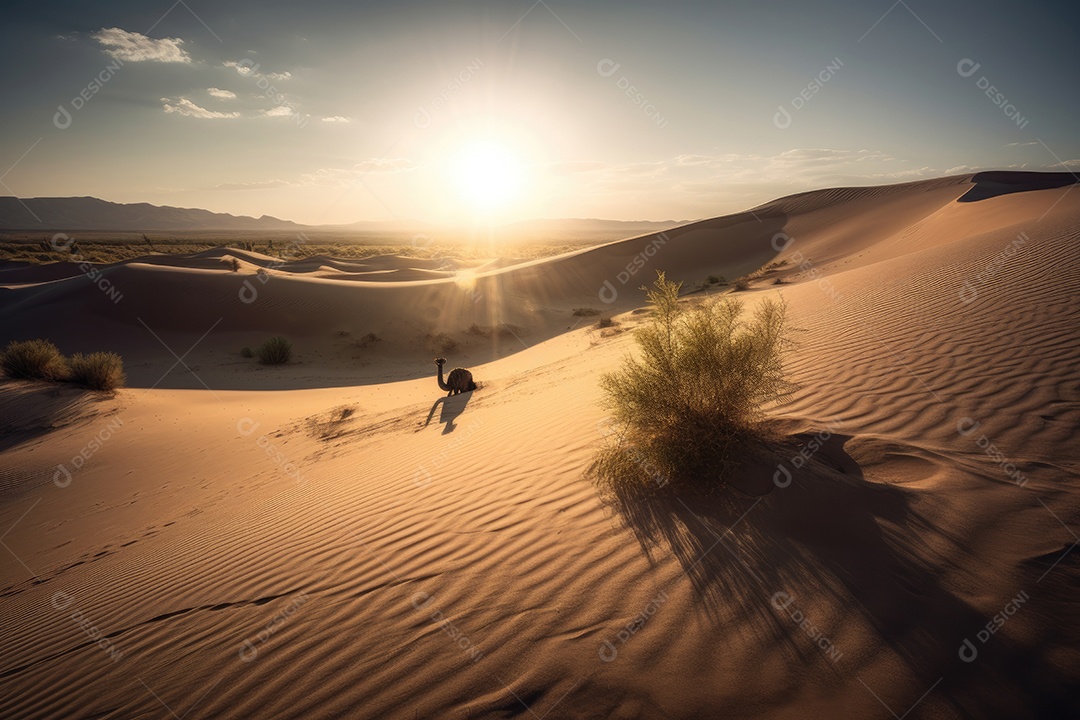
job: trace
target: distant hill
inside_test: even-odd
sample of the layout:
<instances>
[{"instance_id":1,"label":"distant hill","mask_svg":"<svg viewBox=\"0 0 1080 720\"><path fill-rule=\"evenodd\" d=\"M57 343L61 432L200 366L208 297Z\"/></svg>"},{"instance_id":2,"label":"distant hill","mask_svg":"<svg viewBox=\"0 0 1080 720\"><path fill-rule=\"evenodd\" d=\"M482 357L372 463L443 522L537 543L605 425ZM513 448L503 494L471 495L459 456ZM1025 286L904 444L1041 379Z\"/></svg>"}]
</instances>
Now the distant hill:
<instances>
[{"instance_id":1,"label":"distant hill","mask_svg":"<svg viewBox=\"0 0 1080 720\"><path fill-rule=\"evenodd\" d=\"M64 230L124 232L172 231L177 232L222 231L275 231L301 229L301 225L265 215L259 218L211 212L206 210L153 205L146 203L124 204L114 203L91 197L45 198L22 198L0 196L0 231L60 231Z\"/></svg>"}]
</instances>

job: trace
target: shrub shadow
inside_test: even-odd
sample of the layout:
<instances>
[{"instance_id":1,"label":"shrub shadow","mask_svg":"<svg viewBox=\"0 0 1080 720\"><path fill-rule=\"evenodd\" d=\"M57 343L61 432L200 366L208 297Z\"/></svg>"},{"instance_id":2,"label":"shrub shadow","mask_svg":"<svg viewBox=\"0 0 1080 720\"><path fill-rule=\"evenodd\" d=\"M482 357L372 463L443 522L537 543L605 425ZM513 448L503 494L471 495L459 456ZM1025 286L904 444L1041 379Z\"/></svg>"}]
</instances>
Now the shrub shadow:
<instances>
[{"instance_id":1,"label":"shrub shadow","mask_svg":"<svg viewBox=\"0 0 1080 720\"><path fill-rule=\"evenodd\" d=\"M790 461L811 435L806 432L742 457L730 484L753 489L750 493L728 487L711 494L664 493L646 496L622 492L606 499L631 530L649 559L670 551L681 565L700 601L699 608L716 624L732 627L803 665L817 664L850 681L887 646L901 658L913 677L908 680L912 703L932 686L956 706L975 716L996 716L1004 708L1014 708L1020 717L1068 702L1060 677L1032 680L1032 667L1047 667L1037 647L1020 645L999 634L994 641L996 654L971 664L961 661L958 652L964 638L984 627L989 619L943 585L943 566L972 556L962 537L934 524L914 508L915 492L900 487L866 480L858 463L843 448L849 437L833 435L813 457L796 470ZM828 638L836 639L858 615L871 629L869 640L835 646L843 656L831 666L790 615L796 607ZM790 482L778 469L782 462L791 472Z\"/></svg>"}]
</instances>

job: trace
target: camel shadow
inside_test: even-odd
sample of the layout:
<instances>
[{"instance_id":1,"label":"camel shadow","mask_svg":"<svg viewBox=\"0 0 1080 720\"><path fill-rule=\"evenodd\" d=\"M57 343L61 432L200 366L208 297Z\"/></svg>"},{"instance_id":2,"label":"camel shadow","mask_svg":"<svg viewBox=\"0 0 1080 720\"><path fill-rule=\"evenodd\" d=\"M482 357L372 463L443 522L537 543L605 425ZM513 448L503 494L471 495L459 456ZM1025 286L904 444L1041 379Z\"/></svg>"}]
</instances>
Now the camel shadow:
<instances>
[{"instance_id":1,"label":"camel shadow","mask_svg":"<svg viewBox=\"0 0 1080 720\"><path fill-rule=\"evenodd\" d=\"M440 397L434 402L422 427L428 427L437 409L441 406L439 422L444 425L442 434L448 434L457 428L455 420L461 415L472 396L473 391L468 391L457 395Z\"/></svg>"},{"instance_id":2,"label":"camel shadow","mask_svg":"<svg viewBox=\"0 0 1080 720\"><path fill-rule=\"evenodd\" d=\"M969 665L957 653L964 639L986 625L987 618L944 584L940 565L930 560L946 550L950 561L971 559L967 539L931 521L917 509L916 495L904 487L866 480L858 463L843 449L848 437L834 435L811 460L792 465L796 441L809 439L810 435L789 437L782 446L759 450L737 471L739 488L755 488L751 494L729 488L709 494L670 493L645 496L620 492L605 498L632 532L649 560L670 552L677 559L698 597L697 608L711 621L745 635L749 645L770 648L804 667L818 665L842 678L873 660L881 646L888 647L906 665L916 697L932 685L953 705L974 716L992 715L997 707L1017 708L1020 717L1028 714L1022 708L1050 708L1067 701L1059 682L1028 682L1019 668L1046 667L1036 647L997 637L994 652ZM816 647L807 641L794 618L805 617L828 639ZM852 622L870 629L870 642L852 642ZM825 646L839 658L830 663L819 649ZM791 475L775 474L783 462Z\"/></svg>"}]
</instances>

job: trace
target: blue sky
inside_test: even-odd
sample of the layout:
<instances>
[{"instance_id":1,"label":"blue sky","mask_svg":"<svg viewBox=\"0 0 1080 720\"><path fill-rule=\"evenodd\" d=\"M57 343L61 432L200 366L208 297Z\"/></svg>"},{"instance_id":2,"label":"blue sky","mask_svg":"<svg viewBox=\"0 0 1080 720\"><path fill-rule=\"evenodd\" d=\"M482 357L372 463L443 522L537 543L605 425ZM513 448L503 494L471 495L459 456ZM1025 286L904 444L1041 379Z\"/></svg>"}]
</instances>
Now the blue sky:
<instances>
[{"instance_id":1,"label":"blue sky","mask_svg":"<svg viewBox=\"0 0 1080 720\"><path fill-rule=\"evenodd\" d=\"M535 2L230 2L75 2L7 4L0 39L5 68L0 107L0 193L30 196L92 195L119 202L150 202L317 223L404 219L441 223L500 222L536 217L603 217L619 219L691 219L736 211L781 195L827 186L889 183L988 168L1080 169L1080 140L1074 131L1080 103L1073 47L1080 10L1074 3L761 1L753 3Z\"/></svg>"}]
</instances>

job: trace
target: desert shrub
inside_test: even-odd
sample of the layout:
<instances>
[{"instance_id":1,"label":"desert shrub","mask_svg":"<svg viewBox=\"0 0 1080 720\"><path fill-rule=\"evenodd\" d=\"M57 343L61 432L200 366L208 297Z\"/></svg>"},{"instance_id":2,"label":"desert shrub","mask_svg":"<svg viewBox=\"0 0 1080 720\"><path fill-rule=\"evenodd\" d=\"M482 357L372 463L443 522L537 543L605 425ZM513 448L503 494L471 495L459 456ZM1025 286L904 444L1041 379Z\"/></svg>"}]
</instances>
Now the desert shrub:
<instances>
[{"instance_id":1,"label":"desert shrub","mask_svg":"<svg viewBox=\"0 0 1080 720\"><path fill-rule=\"evenodd\" d=\"M609 317L605 317L600 319L597 323L597 328L608 328L613 326L617 323L611 318Z\"/></svg>"},{"instance_id":2,"label":"desert shrub","mask_svg":"<svg viewBox=\"0 0 1080 720\"><path fill-rule=\"evenodd\" d=\"M103 391L111 391L123 386L125 375L121 356L112 352L96 352L88 355L74 354L69 360L70 370L69 379L72 383Z\"/></svg>"},{"instance_id":3,"label":"desert shrub","mask_svg":"<svg viewBox=\"0 0 1080 720\"><path fill-rule=\"evenodd\" d=\"M381 341L381 338L373 332L369 332L357 341L358 348L364 349Z\"/></svg>"},{"instance_id":4,"label":"desert shrub","mask_svg":"<svg viewBox=\"0 0 1080 720\"><path fill-rule=\"evenodd\" d=\"M795 387L785 379L782 359L789 342L786 338L786 306L769 300L760 304L750 319L743 318L743 304L737 299L709 300L691 307L678 303L679 287L661 274L647 295L653 311L648 324L634 331L639 357L627 357L620 369L602 376L601 385L614 428L588 472L603 490L646 492L669 484L712 488L723 482L732 466L732 455L735 448L761 436L764 404L787 397Z\"/></svg>"},{"instance_id":5,"label":"desert shrub","mask_svg":"<svg viewBox=\"0 0 1080 720\"><path fill-rule=\"evenodd\" d=\"M240 261L236 258L232 258L230 261L230 265L232 272L238 272L240 268Z\"/></svg>"},{"instance_id":6,"label":"desert shrub","mask_svg":"<svg viewBox=\"0 0 1080 720\"><path fill-rule=\"evenodd\" d=\"M267 340L258 347L255 351L259 358L261 363L266 364L283 364L288 362L291 358L292 344L285 338L281 336L276 336Z\"/></svg>"},{"instance_id":7,"label":"desert shrub","mask_svg":"<svg viewBox=\"0 0 1080 720\"><path fill-rule=\"evenodd\" d=\"M458 348L458 342L453 338L445 333L438 333L437 335L428 335L429 344L429 348L442 354L447 354Z\"/></svg>"},{"instance_id":8,"label":"desert shrub","mask_svg":"<svg viewBox=\"0 0 1080 720\"><path fill-rule=\"evenodd\" d=\"M717 284L722 284L726 282L723 276L711 275L707 277L706 283L710 285Z\"/></svg>"},{"instance_id":9,"label":"desert shrub","mask_svg":"<svg viewBox=\"0 0 1080 720\"><path fill-rule=\"evenodd\" d=\"M735 291L747 291L750 287L750 280L747 276L743 276L733 281L732 286Z\"/></svg>"},{"instance_id":10,"label":"desert shrub","mask_svg":"<svg viewBox=\"0 0 1080 720\"><path fill-rule=\"evenodd\" d=\"M67 362L56 346L47 340L36 339L24 341L12 341L0 356L0 366L8 377L15 378L50 380L59 380L67 377L68 367Z\"/></svg>"},{"instance_id":11,"label":"desert shrub","mask_svg":"<svg viewBox=\"0 0 1080 720\"><path fill-rule=\"evenodd\" d=\"M600 315L601 311L597 309L591 308L575 308L572 313L574 316L585 317Z\"/></svg>"},{"instance_id":12,"label":"desert shrub","mask_svg":"<svg viewBox=\"0 0 1080 720\"><path fill-rule=\"evenodd\" d=\"M789 284L789 279L785 277L776 277L773 281L773 285Z\"/></svg>"},{"instance_id":13,"label":"desert shrub","mask_svg":"<svg viewBox=\"0 0 1080 720\"><path fill-rule=\"evenodd\" d=\"M241 349L240 353L242 357L247 358L254 358L255 354L250 347L245 346L245 347Z\"/></svg>"}]
</instances>

